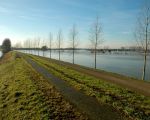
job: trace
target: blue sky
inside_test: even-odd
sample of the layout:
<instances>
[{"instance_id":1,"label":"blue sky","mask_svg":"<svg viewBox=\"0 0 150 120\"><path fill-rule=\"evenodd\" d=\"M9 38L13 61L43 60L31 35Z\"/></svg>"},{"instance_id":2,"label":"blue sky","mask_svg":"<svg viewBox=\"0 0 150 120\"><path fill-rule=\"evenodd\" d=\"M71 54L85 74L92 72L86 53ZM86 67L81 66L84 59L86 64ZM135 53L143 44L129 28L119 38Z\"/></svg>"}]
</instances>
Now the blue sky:
<instances>
[{"instance_id":1,"label":"blue sky","mask_svg":"<svg viewBox=\"0 0 150 120\"><path fill-rule=\"evenodd\" d=\"M60 28L63 30L65 47L69 38L69 31L74 23L76 24L79 32L79 43L80 43L79 47L87 47L90 43L88 39L89 35L89 30L97 15L100 17L100 21L102 25L103 29L103 35L104 43L100 46L108 46L112 48L117 48L123 46L132 46L135 42L133 35L134 29L136 24L136 18L144 0L0 0L0 44L6 37L11 39L14 45L17 41L22 41L22 42L28 38L34 39L34 37L40 37L47 40L49 32L53 32L54 40L56 39L57 32Z\"/></svg>"}]
</instances>

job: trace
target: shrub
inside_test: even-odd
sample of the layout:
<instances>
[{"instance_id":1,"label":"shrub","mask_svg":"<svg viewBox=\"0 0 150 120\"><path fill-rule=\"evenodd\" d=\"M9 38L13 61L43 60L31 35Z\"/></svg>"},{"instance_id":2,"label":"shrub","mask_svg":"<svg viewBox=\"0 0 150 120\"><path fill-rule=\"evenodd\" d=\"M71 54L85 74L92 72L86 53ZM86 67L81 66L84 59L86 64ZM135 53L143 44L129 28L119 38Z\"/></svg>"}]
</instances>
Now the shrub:
<instances>
[{"instance_id":1,"label":"shrub","mask_svg":"<svg viewBox=\"0 0 150 120\"><path fill-rule=\"evenodd\" d=\"M2 46L2 50L3 54L7 53L7 52L11 51L11 43L10 39L7 38L3 41Z\"/></svg>"}]
</instances>

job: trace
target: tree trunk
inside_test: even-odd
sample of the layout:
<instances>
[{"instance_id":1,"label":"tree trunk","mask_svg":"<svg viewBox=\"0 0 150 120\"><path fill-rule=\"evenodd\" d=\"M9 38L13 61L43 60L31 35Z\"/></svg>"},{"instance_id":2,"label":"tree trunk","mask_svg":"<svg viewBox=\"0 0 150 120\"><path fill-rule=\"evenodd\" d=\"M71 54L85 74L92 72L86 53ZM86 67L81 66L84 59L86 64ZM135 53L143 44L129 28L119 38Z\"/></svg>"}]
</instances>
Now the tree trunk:
<instances>
[{"instance_id":1,"label":"tree trunk","mask_svg":"<svg viewBox=\"0 0 150 120\"><path fill-rule=\"evenodd\" d=\"M144 64L143 69L142 80L145 80L146 68L147 56L148 42L148 23L145 30L146 35L145 36L146 38L145 45L144 58Z\"/></svg>"},{"instance_id":2,"label":"tree trunk","mask_svg":"<svg viewBox=\"0 0 150 120\"><path fill-rule=\"evenodd\" d=\"M39 55L39 47L38 49L38 57Z\"/></svg>"},{"instance_id":3,"label":"tree trunk","mask_svg":"<svg viewBox=\"0 0 150 120\"><path fill-rule=\"evenodd\" d=\"M143 69L142 80L145 80L146 68L147 56L147 50L145 50L144 57L144 64Z\"/></svg>"},{"instance_id":4,"label":"tree trunk","mask_svg":"<svg viewBox=\"0 0 150 120\"><path fill-rule=\"evenodd\" d=\"M51 57L51 47L50 49L50 59Z\"/></svg>"},{"instance_id":5,"label":"tree trunk","mask_svg":"<svg viewBox=\"0 0 150 120\"><path fill-rule=\"evenodd\" d=\"M60 48L59 50L59 62L60 60Z\"/></svg>"},{"instance_id":6,"label":"tree trunk","mask_svg":"<svg viewBox=\"0 0 150 120\"><path fill-rule=\"evenodd\" d=\"M97 51L95 46L95 70L96 68L96 61L97 63L96 58Z\"/></svg>"},{"instance_id":7,"label":"tree trunk","mask_svg":"<svg viewBox=\"0 0 150 120\"><path fill-rule=\"evenodd\" d=\"M73 65L74 63L74 47L73 49Z\"/></svg>"}]
</instances>

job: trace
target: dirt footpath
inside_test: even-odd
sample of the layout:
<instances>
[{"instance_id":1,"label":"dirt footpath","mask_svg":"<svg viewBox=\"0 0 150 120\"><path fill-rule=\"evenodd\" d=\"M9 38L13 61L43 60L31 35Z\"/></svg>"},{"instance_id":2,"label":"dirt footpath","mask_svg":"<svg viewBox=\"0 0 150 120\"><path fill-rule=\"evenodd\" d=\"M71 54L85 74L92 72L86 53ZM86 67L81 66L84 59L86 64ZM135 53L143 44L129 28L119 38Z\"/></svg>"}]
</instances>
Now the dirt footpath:
<instances>
[{"instance_id":1,"label":"dirt footpath","mask_svg":"<svg viewBox=\"0 0 150 120\"><path fill-rule=\"evenodd\" d=\"M147 96L150 96L150 82L143 81L141 80L137 80L121 75L119 75L103 71L91 69L91 68L84 67L79 65L73 64L66 62L62 61L60 62L57 60L46 58L41 57L44 59L52 61L68 67L78 71L84 73L95 77L109 82L122 86L122 87L130 89Z\"/></svg>"},{"instance_id":2,"label":"dirt footpath","mask_svg":"<svg viewBox=\"0 0 150 120\"><path fill-rule=\"evenodd\" d=\"M35 70L41 74L51 82L60 92L63 96L80 110L86 114L90 119L95 120L122 120L124 119L121 114L120 112L116 111L113 107L106 104L101 104L94 98L86 95L81 92L76 90L72 87L69 86L67 82L60 79L54 76L47 70L42 66L35 62L29 58L28 57L27 61Z\"/></svg>"}]
</instances>

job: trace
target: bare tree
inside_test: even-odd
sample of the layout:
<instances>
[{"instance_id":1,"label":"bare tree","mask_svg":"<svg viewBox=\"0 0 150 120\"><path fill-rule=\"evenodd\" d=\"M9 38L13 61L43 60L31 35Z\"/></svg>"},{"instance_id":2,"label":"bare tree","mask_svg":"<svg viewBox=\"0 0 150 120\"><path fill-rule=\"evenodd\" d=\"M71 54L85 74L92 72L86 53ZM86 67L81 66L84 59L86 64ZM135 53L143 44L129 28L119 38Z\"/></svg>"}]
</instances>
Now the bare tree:
<instances>
[{"instance_id":1,"label":"bare tree","mask_svg":"<svg viewBox=\"0 0 150 120\"><path fill-rule=\"evenodd\" d=\"M144 60L143 69L142 76L142 80L145 80L147 61L148 48L150 44L150 1L146 0L143 8L141 11L137 20L137 26L135 34L136 39L139 47L142 47L144 52Z\"/></svg>"},{"instance_id":2,"label":"bare tree","mask_svg":"<svg viewBox=\"0 0 150 120\"><path fill-rule=\"evenodd\" d=\"M25 43L27 48L25 49L28 49L28 53L30 54L30 47L31 47L30 43L30 39L27 39Z\"/></svg>"},{"instance_id":3,"label":"bare tree","mask_svg":"<svg viewBox=\"0 0 150 120\"><path fill-rule=\"evenodd\" d=\"M43 52L43 58L44 56L45 49L43 49L44 47L43 46L45 46L45 43L43 38L43 44L42 48L41 48Z\"/></svg>"},{"instance_id":4,"label":"bare tree","mask_svg":"<svg viewBox=\"0 0 150 120\"><path fill-rule=\"evenodd\" d=\"M27 46L28 48L27 44L27 40L25 40L23 44L25 51L26 54L27 52Z\"/></svg>"},{"instance_id":5,"label":"bare tree","mask_svg":"<svg viewBox=\"0 0 150 120\"><path fill-rule=\"evenodd\" d=\"M30 49L32 55L33 53L33 41L34 40L30 39Z\"/></svg>"},{"instance_id":6,"label":"bare tree","mask_svg":"<svg viewBox=\"0 0 150 120\"><path fill-rule=\"evenodd\" d=\"M40 37L37 38L37 43L38 55L39 57L39 53L40 47L39 48L40 45Z\"/></svg>"},{"instance_id":7,"label":"bare tree","mask_svg":"<svg viewBox=\"0 0 150 120\"><path fill-rule=\"evenodd\" d=\"M13 46L16 48L22 48L22 45L20 41L19 41Z\"/></svg>"},{"instance_id":8,"label":"bare tree","mask_svg":"<svg viewBox=\"0 0 150 120\"><path fill-rule=\"evenodd\" d=\"M37 38L34 38L33 44L34 54L36 55L37 42Z\"/></svg>"},{"instance_id":9,"label":"bare tree","mask_svg":"<svg viewBox=\"0 0 150 120\"><path fill-rule=\"evenodd\" d=\"M77 40L78 32L75 24L74 24L70 32L70 39L71 43L72 53L73 57L72 62L74 65L74 61L75 49L76 48L78 44Z\"/></svg>"},{"instance_id":10,"label":"bare tree","mask_svg":"<svg viewBox=\"0 0 150 120\"><path fill-rule=\"evenodd\" d=\"M57 39L58 41L57 46L59 53L59 60L60 62L60 57L61 49L63 40L63 36L61 28L58 32Z\"/></svg>"},{"instance_id":11,"label":"bare tree","mask_svg":"<svg viewBox=\"0 0 150 120\"><path fill-rule=\"evenodd\" d=\"M50 54L50 59L51 57L52 46L53 36L51 32L50 31L50 35L49 38L50 36L49 40L49 44Z\"/></svg>"},{"instance_id":12,"label":"bare tree","mask_svg":"<svg viewBox=\"0 0 150 120\"><path fill-rule=\"evenodd\" d=\"M28 42L29 54L31 54L31 40L29 39L28 38Z\"/></svg>"},{"instance_id":13,"label":"bare tree","mask_svg":"<svg viewBox=\"0 0 150 120\"><path fill-rule=\"evenodd\" d=\"M95 65L94 67L96 70L97 65L96 67L97 61L97 50L99 46L103 41L102 36L102 26L100 22L99 21L99 17L97 16L95 21L91 27L90 31L90 35L89 38L91 42L93 50L94 50L95 61Z\"/></svg>"}]
</instances>

